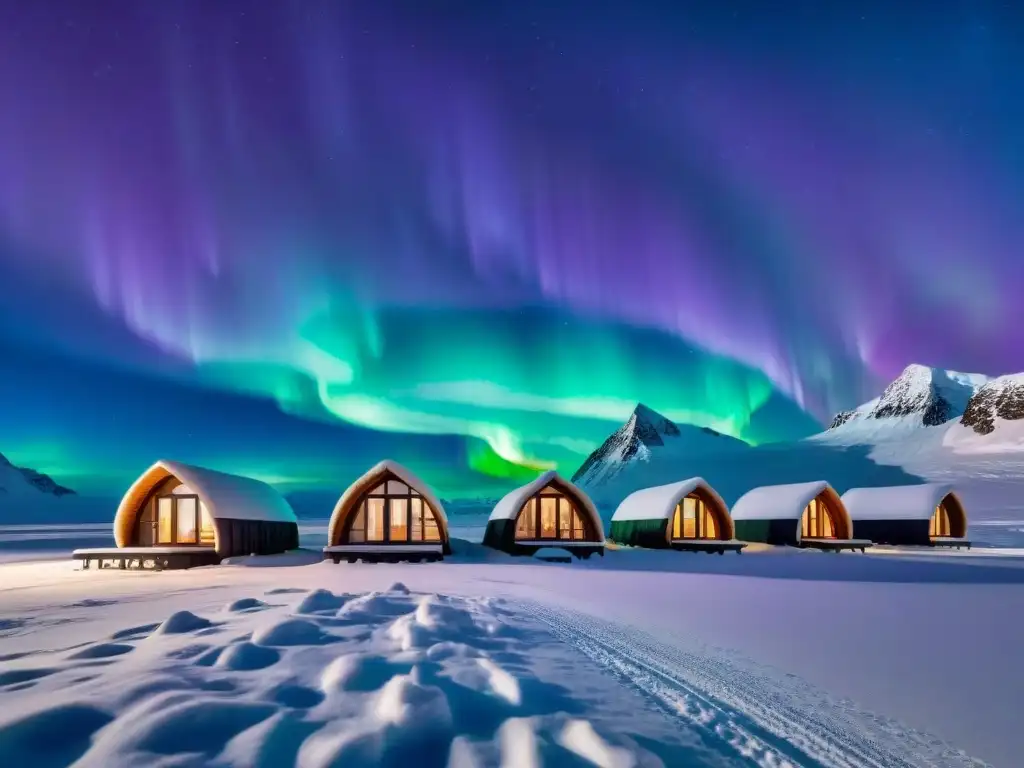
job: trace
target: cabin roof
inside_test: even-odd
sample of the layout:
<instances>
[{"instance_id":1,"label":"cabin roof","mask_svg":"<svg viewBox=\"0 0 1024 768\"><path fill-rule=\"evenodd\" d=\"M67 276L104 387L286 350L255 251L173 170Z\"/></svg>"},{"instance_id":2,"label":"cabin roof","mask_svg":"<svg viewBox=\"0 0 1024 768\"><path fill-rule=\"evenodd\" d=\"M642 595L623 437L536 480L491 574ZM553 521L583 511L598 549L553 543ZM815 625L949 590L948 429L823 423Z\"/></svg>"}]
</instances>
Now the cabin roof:
<instances>
[{"instance_id":1,"label":"cabin roof","mask_svg":"<svg viewBox=\"0 0 1024 768\"><path fill-rule=\"evenodd\" d=\"M931 518L937 506L949 495L954 493L953 485L933 483L925 484L849 489L841 498L852 520L927 520Z\"/></svg>"},{"instance_id":2,"label":"cabin roof","mask_svg":"<svg viewBox=\"0 0 1024 768\"><path fill-rule=\"evenodd\" d=\"M688 495L699 489L711 496L724 509L728 509L723 499L705 480L699 477L693 477L678 482L641 489L630 494L618 506L612 518L612 522L619 522L645 520L666 520L670 518L679 502Z\"/></svg>"},{"instance_id":3,"label":"cabin roof","mask_svg":"<svg viewBox=\"0 0 1024 768\"><path fill-rule=\"evenodd\" d=\"M526 502L547 485L554 483L579 502L582 509L590 518L600 540L604 541L604 530L600 516L592 500L582 489L562 477L555 470L548 470L532 481L509 492L496 503L487 522L502 520L514 520Z\"/></svg>"},{"instance_id":4,"label":"cabin roof","mask_svg":"<svg viewBox=\"0 0 1024 768\"><path fill-rule=\"evenodd\" d=\"M825 481L810 482L756 487L749 491L737 500L731 510L733 521L743 520L800 519L804 510L811 501L831 486Z\"/></svg>"}]
</instances>

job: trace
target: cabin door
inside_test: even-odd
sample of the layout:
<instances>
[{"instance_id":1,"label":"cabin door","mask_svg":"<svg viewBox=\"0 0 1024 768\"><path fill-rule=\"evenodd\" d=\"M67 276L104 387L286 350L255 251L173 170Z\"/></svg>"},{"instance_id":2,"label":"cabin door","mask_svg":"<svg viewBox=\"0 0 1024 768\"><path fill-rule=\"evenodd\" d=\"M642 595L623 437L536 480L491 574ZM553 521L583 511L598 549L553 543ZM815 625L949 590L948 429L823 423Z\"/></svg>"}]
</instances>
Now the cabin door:
<instances>
[{"instance_id":1,"label":"cabin door","mask_svg":"<svg viewBox=\"0 0 1024 768\"><path fill-rule=\"evenodd\" d=\"M194 545L199 543L200 520L200 505L198 496L190 495L167 495L156 498L156 534L154 544L158 546Z\"/></svg>"}]
</instances>

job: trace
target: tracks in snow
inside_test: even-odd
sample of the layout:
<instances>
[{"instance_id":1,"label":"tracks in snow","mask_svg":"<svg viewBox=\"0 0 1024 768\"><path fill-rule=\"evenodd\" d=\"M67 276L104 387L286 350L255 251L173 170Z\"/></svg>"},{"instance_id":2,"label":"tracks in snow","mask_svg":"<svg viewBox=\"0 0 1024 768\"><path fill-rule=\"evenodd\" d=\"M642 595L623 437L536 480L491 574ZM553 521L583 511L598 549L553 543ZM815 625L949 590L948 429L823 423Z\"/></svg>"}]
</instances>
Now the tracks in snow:
<instances>
[{"instance_id":1,"label":"tracks in snow","mask_svg":"<svg viewBox=\"0 0 1024 768\"><path fill-rule=\"evenodd\" d=\"M986 765L932 736L906 728L895 721L858 709L852 702L835 700L791 675L771 676L714 655L689 652L663 643L647 634L582 614L530 603L526 610L546 624L557 637L568 643L642 693L665 713L697 728L713 748L727 747L727 751L762 768L949 768Z\"/></svg>"}]
</instances>

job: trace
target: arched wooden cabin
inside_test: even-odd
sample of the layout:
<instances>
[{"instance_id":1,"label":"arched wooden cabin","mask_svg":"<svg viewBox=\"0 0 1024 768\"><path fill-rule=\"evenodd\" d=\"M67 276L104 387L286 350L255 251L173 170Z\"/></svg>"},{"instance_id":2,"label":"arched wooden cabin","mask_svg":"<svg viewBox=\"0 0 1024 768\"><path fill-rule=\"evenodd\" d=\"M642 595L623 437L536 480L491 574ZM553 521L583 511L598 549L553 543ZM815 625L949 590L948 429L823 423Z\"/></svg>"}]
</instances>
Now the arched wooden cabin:
<instances>
[{"instance_id":1,"label":"arched wooden cabin","mask_svg":"<svg viewBox=\"0 0 1024 768\"><path fill-rule=\"evenodd\" d=\"M487 546L516 555L533 555L539 548L552 547L565 549L577 557L588 557L594 553L604 554L604 532L602 522L594 504L585 492L553 471L547 471L530 483L510 492L496 504L488 520L483 543Z\"/></svg>"},{"instance_id":2,"label":"arched wooden cabin","mask_svg":"<svg viewBox=\"0 0 1024 768\"><path fill-rule=\"evenodd\" d=\"M227 557L281 553L298 547L298 528L296 516L287 501L272 487L254 479L162 459L152 465L129 489L120 503L114 522L115 548L81 549L73 551L73 557L84 562L86 568L92 561L101 566L115 564L121 567L166 569L215 564Z\"/></svg>"},{"instance_id":3,"label":"arched wooden cabin","mask_svg":"<svg viewBox=\"0 0 1024 768\"><path fill-rule=\"evenodd\" d=\"M944 484L922 484L914 485L850 489L841 498L850 515L856 536L881 544L896 545L942 546L971 547L967 537L967 515L964 505L952 486Z\"/></svg>"},{"instance_id":4,"label":"arched wooden cabin","mask_svg":"<svg viewBox=\"0 0 1024 768\"><path fill-rule=\"evenodd\" d=\"M872 544L867 540L853 538L853 524L837 492L825 481L758 487L744 494L732 507L732 515L738 540L837 551L845 549L865 549Z\"/></svg>"},{"instance_id":5,"label":"arched wooden cabin","mask_svg":"<svg viewBox=\"0 0 1024 768\"><path fill-rule=\"evenodd\" d=\"M329 523L328 544L324 549L325 559L353 562L358 559L377 561L421 560L441 560L445 554L451 554L447 517L440 500L428 485L406 468L394 461L386 460L377 464L349 486L337 502Z\"/></svg>"},{"instance_id":6,"label":"arched wooden cabin","mask_svg":"<svg viewBox=\"0 0 1024 768\"><path fill-rule=\"evenodd\" d=\"M625 498L616 509L611 521L610 539L616 543L631 546L710 552L741 551L745 544L735 540L734 526L727 505L715 490L701 478L691 478L680 482L638 490Z\"/></svg>"}]
</instances>

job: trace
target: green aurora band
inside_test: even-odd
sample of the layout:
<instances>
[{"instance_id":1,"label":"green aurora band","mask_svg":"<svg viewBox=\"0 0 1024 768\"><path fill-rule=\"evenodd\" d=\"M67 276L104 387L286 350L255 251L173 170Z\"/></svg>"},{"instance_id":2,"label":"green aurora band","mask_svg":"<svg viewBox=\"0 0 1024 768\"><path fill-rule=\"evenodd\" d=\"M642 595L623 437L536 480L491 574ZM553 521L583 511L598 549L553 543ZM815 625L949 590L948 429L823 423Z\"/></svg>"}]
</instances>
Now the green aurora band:
<instances>
[{"instance_id":1,"label":"green aurora band","mask_svg":"<svg viewBox=\"0 0 1024 768\"><path fill-rule=\"evenodd\" d=\"M294 337L275 354L255 361L214 348L195 353L201 378L211 386L273 398L288 413L309 419L340 419L358 426L386 432L466 436L469 440L467 454L471 469L495 478L522 479L549 467L571 472L641 401L677 422L710 427L753 444L794 435L770 435L756 428L754 417L773 395L772 385L762 373L693 347L667 334L569 316L542 309L515 311L385 308L372 311L349 304L316 314L300 325Z\"/></svg>"}]
</instances>

